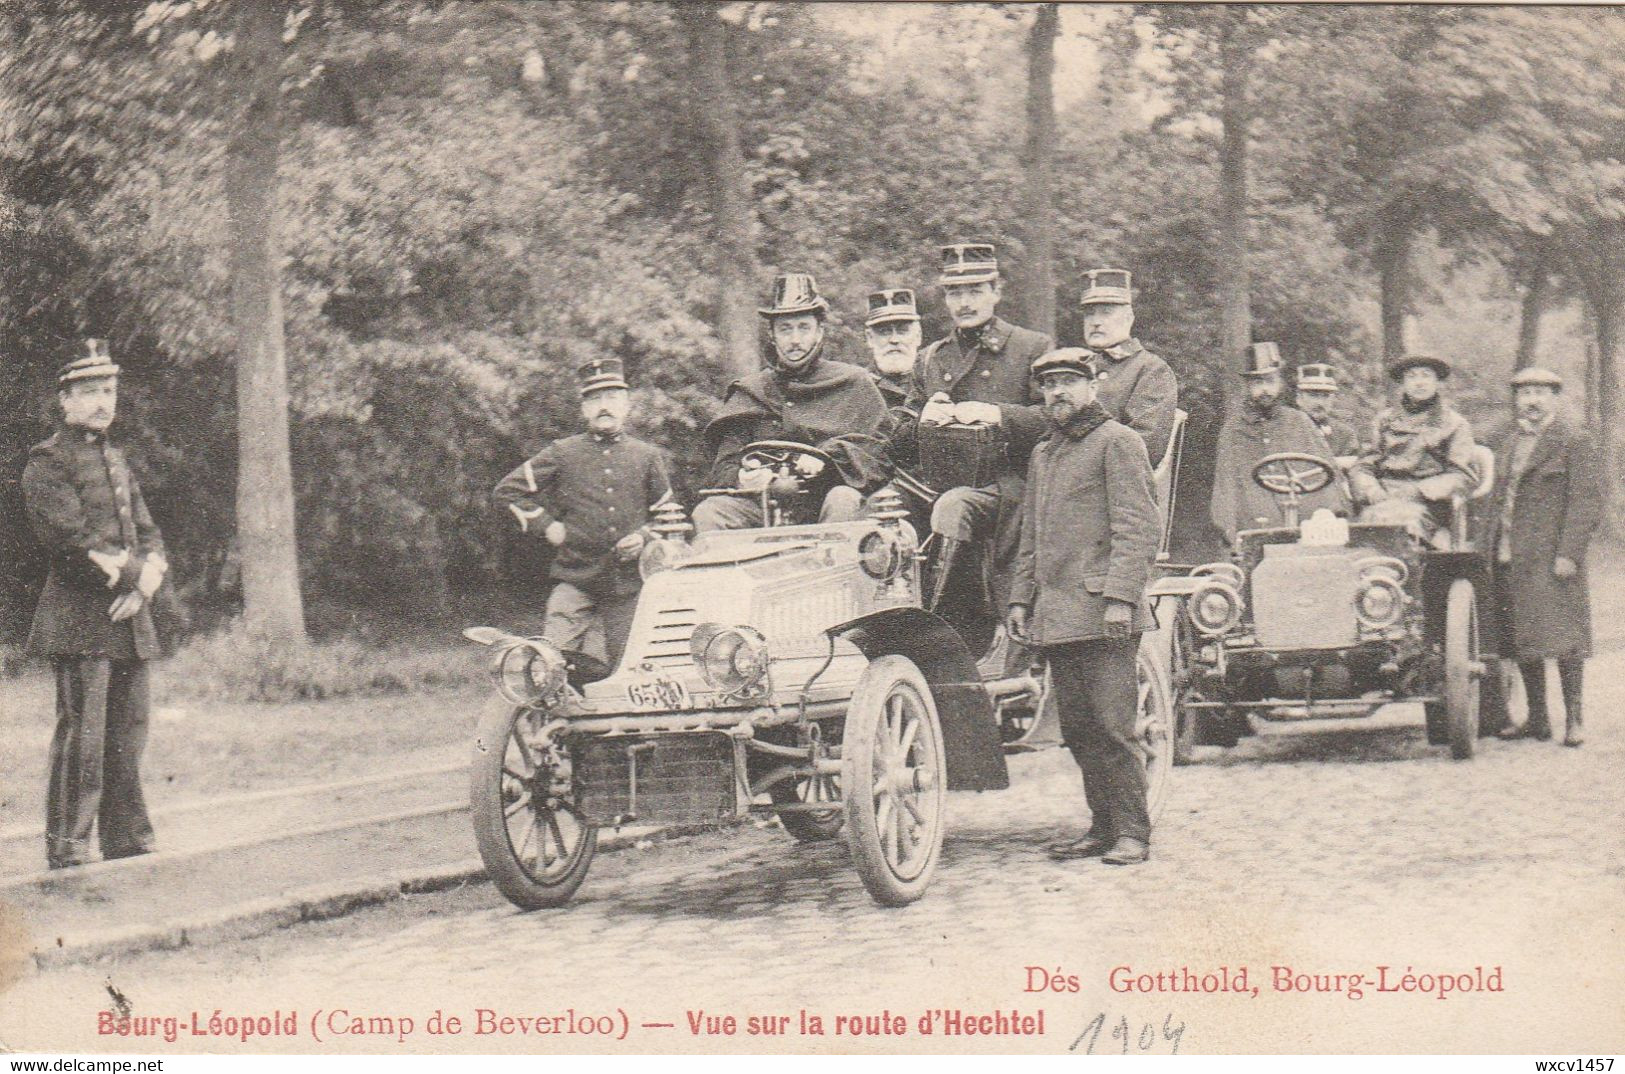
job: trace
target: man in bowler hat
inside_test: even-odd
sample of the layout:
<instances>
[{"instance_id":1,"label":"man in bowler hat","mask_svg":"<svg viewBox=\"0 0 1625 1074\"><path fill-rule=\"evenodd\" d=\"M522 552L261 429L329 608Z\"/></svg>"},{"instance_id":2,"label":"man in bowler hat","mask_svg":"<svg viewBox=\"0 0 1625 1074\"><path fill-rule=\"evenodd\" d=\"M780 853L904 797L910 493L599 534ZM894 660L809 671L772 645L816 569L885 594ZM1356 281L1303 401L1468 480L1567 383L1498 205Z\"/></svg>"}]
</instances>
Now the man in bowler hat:
<instances>
[{"instance_id":1,"label":"man in bowler hat","mask_svg":"<svg viewBox=\"0 0 1625 1074\"><path fill-rule=\"evenodd\" d=\"M554 548L550 573L555 582L547 600L543 636L562 650L580 653L616 666L625 646L642 581L636 565L646 539L647 513L673 495L659 448L624 432L630 401L621 359L601 357L577 369L584 431L554 442L503 478L492 493L496 504L509 510L523 534L546 542Z\"/></svg>"},{"instance_id":2,"label":"man in bowler hat","mask_svg":"<svg viewBox=\"0 0 1625 1074\"><path fill-rule=\"evenodd\" d=\"M49 557L49 572L35 614L27 647L50 658L56 682L56 727L51 746L46 829L48 866L62 869L87 862L92 828L96 830L103 860L150 853L155 841L141 786L139 767L148 732L149 702L148 662L160 653L149 607L168 569L163 542L123 451L109 442L108 429L116 415L119 366L110 360L103 340L89 340L87 355L61 368L57 380L62 423L54 435L31 450L21 481L30 526Z\"/></svg>"},{"instance_id":3,"label":"man in bowler hat","mask_svg":"<svg viewBox=\"0 0 1625 1074\"><path fill-rule=\"evenodd\" d=\"M1153 625L1145 593L1162 532L1154 491L1152 470L1142 437L1110 416L1098 403L1096 370L1086 351L1074 347L1047 353L1032 364L1052 434L1032 452L1023 507L1021 535L1006 624L1014 639L1041 647L1053 678L1063 738L1081 769L1092 823L1083 839L1054 844L1049 853L1058 860L1099 856L1106 864L1127 865L1144 862L1149 855L1150 827L1143 760L1135 732L1138 704L1136 657L1140 634Z\"/></svg>"},{"instance_id":4,"label":"man in bowler hat","mask_svg":"<svg viewBox=\"0 0 1625 1074\"><path fill-rule=\"evenodd\" d=\"M1552 733L1546 702L1546 660L1556 660L1566 720L1564 746L1578 747L1583 742L1582 693L1584 663L1593 649L1586 563L1587 546L1602 514L1603 494L1593 437L1557 412L1563 379L1551 370L1531 366L1514 374L1511 384L1515 422L1496 449L1496 482L1489 513L1493 534L1493 590L1500 633L1500 656L1517 661L1525 686L1528 711L1526 723L1504 729L1500 737L1550 740Z\"/></svg>"}]
</instances>

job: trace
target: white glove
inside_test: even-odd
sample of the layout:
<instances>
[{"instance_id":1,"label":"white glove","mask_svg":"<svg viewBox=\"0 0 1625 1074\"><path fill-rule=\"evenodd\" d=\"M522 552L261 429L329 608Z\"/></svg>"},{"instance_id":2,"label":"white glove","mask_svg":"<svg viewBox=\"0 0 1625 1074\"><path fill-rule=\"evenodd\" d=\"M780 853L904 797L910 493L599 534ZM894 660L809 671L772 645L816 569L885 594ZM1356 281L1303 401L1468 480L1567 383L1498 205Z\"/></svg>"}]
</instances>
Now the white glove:
<instances>
[{"instance_id":1,"label":"white glove","mask_svg":"<svg viewBox=\"0 0 1625 1074\"><path fill-rule=\"evenodd\" d=\"M621 538L615 545L615 550L619 558L624 561L634 560L640 555L645 543L645 535L639 531L635 531Z\"/></svg>"},{"instance_id":2,"label":"white glove","mask_svg":"<svg viewBox=\"0 0 1625 1074\"><path fill-rule=\"evenodd\" d=\"M112 622L121 622L132 617L138 613L145 603L145 599L140 592L136 590L119 595L109 607L109 614Z\"/></svg>"},{"instance_id":3,"label":"white glove","mask_svg":"<svg viewBox=\"0 0 1625 1074\"><path fill-rule=\"evenodd\" d=\"M798 455L794 463L794 468L801 477L808 479L817 477L825 468L825 464L820 460L814 457L806 455Z\"/></svg>"},{"instance_id":4,"label":"white glove","mask_svg":"<svg viewBox=\"0 0 1625 1074\"><path fill-rule=\"evenodd\" d=\"M1002 422L1002 412L996 404L972 401L958 403L954 408L954 420L961 424L973 424L998 425Z\"/></svg>"},{"instance_id":5,"label":"white glove","mask_svg":"<svg viewBox=\"0 0 1625 1074\"><path fill-rule=\"evenodd\" d=\"M768 486L774 475L770 468L758 465L754 467L741 467L738 472L738 486L742 491L759 492Z\"/></svg>"},{"instance_id":6,"label":"white glove","mask_svg":"<svg viewBox=\"0 0 1625 1074\"><path fill-rule=\"evenodd\" d=\"M544 537L550 545L557 547L562 546L566 538L566 528L562 522L556 520L549 523L544 530Z\"/></svg>"},{"instance_id":7,"label":"white glove","mask_svg":"<svg viewBox=\"0 0 1625 1074\"><path fill-rule=\"evenodd\" d=\"M111 588L116 586L121 572L129 559L129 554L127 550L122 550L116 554L99 552L91 550L87 553L90 560L108 576L107 587Z\"/></svg>"},{"instance_id":8,"label":"white glove","mask_svg":"<svg viewBox=\"0 0 1625 1074\"><path fill-rule=\"evenodd\" d=\"M932 425L945 425L954 421L955 406L949 397L943 393L938 393L929 399L922 410L919 420L921 424Z\"/></svg>"},{"instance_id":9,"label":"white glove","mask_svg":"<svg viewBox=\"0 0 1625 1074\"><path fill-rule=\"evenodd\" d=\"M167 564L162 557L155 554L148 557L144 562L137 581L137 589L144 598L150 600L161 584L167 570Z\"/></svg>"}]
</instances>

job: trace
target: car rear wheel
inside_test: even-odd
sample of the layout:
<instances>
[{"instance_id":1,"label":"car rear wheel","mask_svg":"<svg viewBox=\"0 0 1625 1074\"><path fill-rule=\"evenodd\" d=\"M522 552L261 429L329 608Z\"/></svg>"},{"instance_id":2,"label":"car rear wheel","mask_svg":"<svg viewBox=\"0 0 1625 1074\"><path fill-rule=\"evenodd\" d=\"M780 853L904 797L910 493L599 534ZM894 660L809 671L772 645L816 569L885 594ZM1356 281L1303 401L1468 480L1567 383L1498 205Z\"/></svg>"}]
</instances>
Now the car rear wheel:
<instances>
[{"instance_id":1,"label":"car rear wheel","mask_svg":"<svg viewBox=\"0 0 1625 1074\"><path fill-rule=\"evenodd\" d=\"M1467 759L1473 756L1478 735L1481 663L1480 658L1475 589L1471 581L1459 578L1452 582L1447 596L1444 654L1444 705L1448 723L1451 754L1454 759Z\"/></svg>"},{"instance_id":2,"label":"car rear wheel","mask_svg":"<svg viewBox=\"0 0 1625 1074\"><path fill-rule=\"evenodd\" d=\"M584 880L596 851L597 831L575 809L568 792L568 760L561 747L541 748L534 742L542 715L504 702L483 717L477 729L470 785L470 807L476 842L488 875L500 892L519 908L530 910L560 906L568 901Z\"/></svg>"},{"instance_id":3,"label":"car rear wheel","mask_svg":"<svg viewBox=\"0 0 1625 1074\"><path fill-rule=\"evenodd\" d=\"M1172 691L1166 670L1142 648L1136 661L1138 696L1136 723L1136 738L1140 746L1145 767L1147 809L1150 820L1154 825L1167 800L1176 753L1175 712L1172 700Z\"/></svg>"},{"instance_id":4,"label":"car rear wheel","mask_svg":"<svg viewBox=\"0 0 1625 1074\"><path fill-rule=\"evenodd\" d=\"M897 907L917 900L929 886L940 856L944 825L946 770L944 747L935 704L927 682L916 666L904 656L888 655L874 660L865 670L853 693L845 721L841 780L847 825L847 839L855 866L867 890L878 903Z\"/></svg>"}]
</instances>

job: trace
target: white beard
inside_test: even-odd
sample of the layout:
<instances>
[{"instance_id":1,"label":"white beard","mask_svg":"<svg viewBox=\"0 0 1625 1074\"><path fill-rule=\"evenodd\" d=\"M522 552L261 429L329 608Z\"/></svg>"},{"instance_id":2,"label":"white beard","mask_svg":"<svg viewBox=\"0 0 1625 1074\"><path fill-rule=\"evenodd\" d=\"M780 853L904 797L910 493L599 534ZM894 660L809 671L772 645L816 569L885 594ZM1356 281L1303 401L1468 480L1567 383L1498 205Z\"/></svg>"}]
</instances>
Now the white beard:
<instances>
[{"instance_id":1,"label":"white beard","mask_svg":"<svg viewBox=\"0 0 1625 1074\"><path fill-rule=\"evenodd\" d=\"M896 354L876 354L875 359L877 368L883 373L889 376L899 376L907 374L913 370L918 352L910 352L902 355Z\"/></svg>"}]
</instances>

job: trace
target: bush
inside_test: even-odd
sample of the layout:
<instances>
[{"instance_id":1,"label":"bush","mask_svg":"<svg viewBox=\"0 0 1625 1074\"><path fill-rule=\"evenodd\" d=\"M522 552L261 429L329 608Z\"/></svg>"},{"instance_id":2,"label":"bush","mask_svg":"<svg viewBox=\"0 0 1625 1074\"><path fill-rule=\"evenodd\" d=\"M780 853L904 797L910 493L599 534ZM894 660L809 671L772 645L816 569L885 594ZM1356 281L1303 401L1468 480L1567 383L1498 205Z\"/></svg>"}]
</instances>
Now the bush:
<instances>
[{"instance_id":1,"label":"bush","mask_svg":"<svg viewBox=\"0 0 1625 1074\"><path fill-rule=\"evenodd\" d=\"M222 631L192 639L159 666L166 697L218 700L279 702L357 696L396 695L428 689L448 689L466 686L484 680L483 653L472 645L415 647L399 644L373 647L349 636L300 645L273 644L246 631L239 622Z\"/></svg>"}]
</instances>

